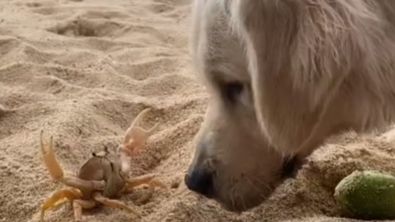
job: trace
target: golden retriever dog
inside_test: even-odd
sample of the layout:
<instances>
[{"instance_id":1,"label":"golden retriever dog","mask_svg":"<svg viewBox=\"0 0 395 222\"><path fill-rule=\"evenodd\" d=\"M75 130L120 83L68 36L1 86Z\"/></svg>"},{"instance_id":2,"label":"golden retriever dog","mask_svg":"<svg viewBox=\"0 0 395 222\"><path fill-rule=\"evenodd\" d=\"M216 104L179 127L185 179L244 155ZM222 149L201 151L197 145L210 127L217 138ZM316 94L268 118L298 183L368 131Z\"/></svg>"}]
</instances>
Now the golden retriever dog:
<instances>
[{"instance_id":1,"label":"golden retriever dog","mask_svg":"<svg viewBox=\"0 0 395 222\"><path fill-rule=\"evenodd\" d=\"M191 53L196 70L210 96L206 117L196 138L195 152L184 181L190 190L217 201L226 209L236 212L243 212L261 204L269 197L277 186L296 172L300 163L331 136L350 130L361 133L384 130L394 122L395 114L395 0L195 0L193 4L193 16L191 42Z\"/></svg>"}]
</instances>

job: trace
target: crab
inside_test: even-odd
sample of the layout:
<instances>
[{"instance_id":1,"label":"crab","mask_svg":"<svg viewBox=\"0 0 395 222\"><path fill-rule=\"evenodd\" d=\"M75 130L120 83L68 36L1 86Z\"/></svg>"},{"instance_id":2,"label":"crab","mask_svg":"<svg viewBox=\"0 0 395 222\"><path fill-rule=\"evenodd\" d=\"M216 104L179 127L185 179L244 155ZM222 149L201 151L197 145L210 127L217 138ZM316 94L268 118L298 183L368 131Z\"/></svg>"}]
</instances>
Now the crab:
<instances>
[{"instance_id":1,"label":"crab","mask_svg":"<svg viewBox=\"0 0 395 222\"><path fill-rule=\"evenodd\" d=\"M41 209L40 219L44 222L44 217L45 211L55 206L61 201L69 201L73 208L75 222L82 221L82 209L90 209L100 205L123 209L140 218L141 214L136 210L116 199L123 194L130 193L138 187L143 186L147 186L152 194L154 187L167 188L164 184L158 180L154 174L149 174L136 177L129 177L131 157L142 148L147 140L157 128L158 124L147 130L137 126L150 109L146 109L139 113L125 133L123 144L119 146L116 151L111 152L106 148L97 152L92 153L91 157L81 166L76 176L65 175L61 166L57 160L54 151L53 140L53 136L50 137L49 144L44 144L43 133L43 129L40 133L40 146L46 168L51 176L54 180L64 184L68 187L55 191L49 198L45 199Z\"/></svg>"}]
</instances>

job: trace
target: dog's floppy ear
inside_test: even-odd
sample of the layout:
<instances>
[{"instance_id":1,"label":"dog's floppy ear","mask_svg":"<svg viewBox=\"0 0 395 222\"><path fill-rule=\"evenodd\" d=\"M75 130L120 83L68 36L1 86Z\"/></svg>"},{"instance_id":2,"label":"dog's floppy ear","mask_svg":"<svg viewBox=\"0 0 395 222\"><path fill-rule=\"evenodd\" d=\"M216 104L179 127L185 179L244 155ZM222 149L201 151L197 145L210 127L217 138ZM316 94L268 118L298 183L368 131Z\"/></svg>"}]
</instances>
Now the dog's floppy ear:
<instances>
[{"instance_id":1,"label":"dog's floppy ear","mask_svg":"<svg viewBox=\"0 0 395 222\"><path fill-rule=\"evenodd\" d=\"M234 0L231 6L231 18L233 27L245 43L257 117L263 132L274 146L281 151L295 151L318 143L338 125L342 123L341 117L333 117L333 101L337 100L339 89L346 78L360 63L361 59L368 59L372 64L378 59L372 57L366 58L370 44L374 45L373 41L375 33L368 30L381 25L378 19L371 14L365 1L348 1L344 4L337 0L335 5L329 5L328 1L317 1L317 5L309 7L308 2L304 0L295 1L247 0Z\"/></svg>"}]
</instances>

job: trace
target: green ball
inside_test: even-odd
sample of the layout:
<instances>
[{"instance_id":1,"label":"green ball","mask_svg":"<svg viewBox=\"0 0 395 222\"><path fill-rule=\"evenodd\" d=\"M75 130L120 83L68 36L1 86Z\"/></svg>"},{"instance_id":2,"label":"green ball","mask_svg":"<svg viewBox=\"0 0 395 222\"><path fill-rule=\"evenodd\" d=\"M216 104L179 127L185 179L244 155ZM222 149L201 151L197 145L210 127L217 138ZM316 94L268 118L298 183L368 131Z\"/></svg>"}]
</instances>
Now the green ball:
<instances>
[{"instance_id":1,"label":"green ball","mask_svg":"<svg viewBox=\"0 0 395 222\"><path fill-rule=\"evenodd\" d=\"M389 174L376 171L355 171L339 182L335 189L334 197L341 210L345 214L358 219L371 220L395 219L395 177Z\"/></svg>"}]
</instances>

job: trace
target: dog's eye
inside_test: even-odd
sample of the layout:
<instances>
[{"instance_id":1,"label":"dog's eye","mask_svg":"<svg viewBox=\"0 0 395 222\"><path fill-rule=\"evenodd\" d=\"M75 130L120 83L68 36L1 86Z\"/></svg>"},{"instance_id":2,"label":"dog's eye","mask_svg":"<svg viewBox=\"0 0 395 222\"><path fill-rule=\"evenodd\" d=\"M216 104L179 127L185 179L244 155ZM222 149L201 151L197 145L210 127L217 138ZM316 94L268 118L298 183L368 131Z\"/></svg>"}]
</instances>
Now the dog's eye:
<instances>
[{"instance_id":1,"label":"dog's eye","mask_svg":"<svg viewBox=\"0 0 395 222\"><path fill-rule=\"evenodd\" d=\"M236 102L237 98L242 92L244 88L243 84L238 82L231 82L223 85L223 89L222 89L224 96L228 101L232 102Z\"/></svg>"}]
</instances>

